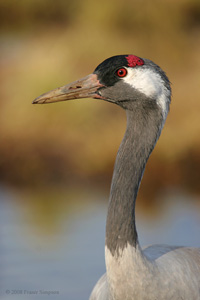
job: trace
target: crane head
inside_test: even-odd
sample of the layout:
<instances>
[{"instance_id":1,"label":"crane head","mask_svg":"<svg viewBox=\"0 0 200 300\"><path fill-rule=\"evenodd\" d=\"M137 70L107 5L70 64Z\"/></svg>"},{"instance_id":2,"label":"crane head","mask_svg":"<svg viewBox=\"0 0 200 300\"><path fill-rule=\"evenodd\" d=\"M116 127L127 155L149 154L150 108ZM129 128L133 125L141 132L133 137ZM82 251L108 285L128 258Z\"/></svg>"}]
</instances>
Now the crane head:
<instances>
[{"instance_id":1,"label":"crane head","mask_svg":"<svg viewBox=\"0 0 200 300\"><path fill-rule=\"evenodd\" d=\"M143 59L134 55L117 55L119 56L114 56L107 59L97 66L93 73L81 79L61 87L57 88L38 97L33 102L33 104L39 103L39 104L56 102L82 98L92 98L105 100L109 102L115 103L126 109L132 109L134 105L142 104L155 105L159 105L165 115L167 114L169 107L171 92L169 80L162 69L151 61L147 59Z\"/></svg>"}]
</instances>

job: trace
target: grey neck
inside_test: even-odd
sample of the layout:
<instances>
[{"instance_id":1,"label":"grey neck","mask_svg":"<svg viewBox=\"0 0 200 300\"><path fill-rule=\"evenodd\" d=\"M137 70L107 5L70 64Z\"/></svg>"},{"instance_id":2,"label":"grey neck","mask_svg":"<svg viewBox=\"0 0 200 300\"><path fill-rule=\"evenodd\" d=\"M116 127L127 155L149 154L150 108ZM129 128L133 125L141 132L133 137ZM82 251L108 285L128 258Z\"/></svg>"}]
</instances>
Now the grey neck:
<instances>
[{"instance_id":1,"label":"grey neck","mask_svg":"<svg viewBox=\"0 0 200 300\"><path fill-rule=\"evenodd\" d=\"M145 167L147 160L153 149L160 134L164 122L161 111L157 105L142 108L137 106L132 110L127 110L127 129L117 155L112 181L109 203L106 228L106 245L112 254L118 253L119 249L124 249L128 243L134 247L138 244L138 239L135 221L135 203L140 183Z\"/></svg>"}]
</instances>

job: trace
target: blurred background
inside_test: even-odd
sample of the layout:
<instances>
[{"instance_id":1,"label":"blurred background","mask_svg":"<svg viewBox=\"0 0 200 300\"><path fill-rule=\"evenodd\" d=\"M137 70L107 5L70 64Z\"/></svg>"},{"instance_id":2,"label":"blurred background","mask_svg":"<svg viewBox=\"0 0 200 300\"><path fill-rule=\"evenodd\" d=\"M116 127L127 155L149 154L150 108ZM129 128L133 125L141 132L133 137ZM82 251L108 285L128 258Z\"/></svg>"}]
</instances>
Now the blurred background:
<instances>
[{"instance_id":1,"label":"blurred background","mask_svg":"<svg viewBox=\"0 0 200 300\"><path fill-rule=\"evenodd\" d=\"M107 201L115 156L126 126L125 113L118 107L105 102L87 99L48 105L31 105L32 100L44 92L73 81L92 72L99 63L111 56L121 54L133 54L153 60L165 70L172 84L173 95L170 113L158 144L147 165L137 203L137 225L142 246L152 243L168 243L182 245L200 246L200 175L200 88L200 4L198 0L167 1L127 0L123 1L61 0L0 0L0 253L1 277L0 292L1 299L21 299L22 295L26 295L26 299L33 299L35 294L39 300L51 295L51 299L83 300L88 299L93 286L105 270L104 259L104 237Z\"/></svg>"}]
</instances>

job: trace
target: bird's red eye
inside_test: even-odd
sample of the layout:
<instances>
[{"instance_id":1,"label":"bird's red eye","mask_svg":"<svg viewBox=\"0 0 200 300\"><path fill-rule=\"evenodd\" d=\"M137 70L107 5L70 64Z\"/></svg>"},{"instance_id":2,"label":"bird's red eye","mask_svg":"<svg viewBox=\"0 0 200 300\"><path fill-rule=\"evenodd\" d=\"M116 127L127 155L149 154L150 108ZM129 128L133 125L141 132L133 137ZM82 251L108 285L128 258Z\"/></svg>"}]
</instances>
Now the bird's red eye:
<instances>
[{"instance_id":1,"label":"bird's red eye","mask_svg":"<svg viewBox=\"0 0 200 300\"><path fill-rule=\"evenodd\" d=\"M116 75L119 77L125 77L127 74L127 70L125 68L121 68L116 71Z\"/></svg>"}]
</instances>

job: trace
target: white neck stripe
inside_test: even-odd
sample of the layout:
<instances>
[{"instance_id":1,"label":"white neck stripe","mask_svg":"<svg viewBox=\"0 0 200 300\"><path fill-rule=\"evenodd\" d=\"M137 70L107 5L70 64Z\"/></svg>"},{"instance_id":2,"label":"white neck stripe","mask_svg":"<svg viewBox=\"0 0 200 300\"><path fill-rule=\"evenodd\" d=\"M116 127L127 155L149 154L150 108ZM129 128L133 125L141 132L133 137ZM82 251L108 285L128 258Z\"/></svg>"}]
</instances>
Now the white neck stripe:
<instances>
[{"instance_id":1,"label":"white neck stripe","mask_svg":"<svg viewBox=\"0 0 200 300\"><path fill-rule=\"evenodd\" d=\"M123 78L124 82L125 82L130 85L135 89L147 96L149 98L156 99L157 103L160 107L162 110L164 118L166 118L168 110L170 96L170 92L166 87L163 80L159 74L150 69L138 68L127 68L127 76Z\"/></svg>"}]
</instances>

